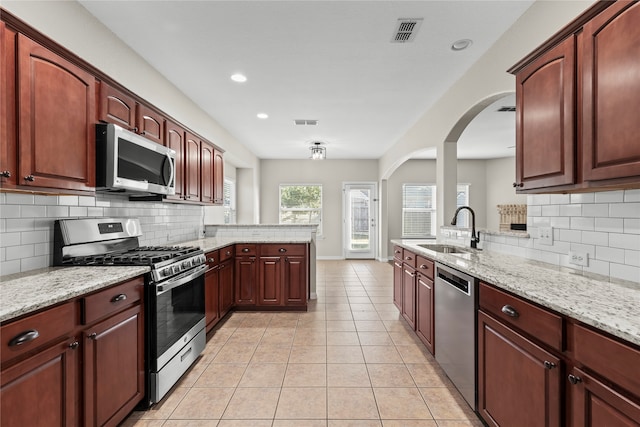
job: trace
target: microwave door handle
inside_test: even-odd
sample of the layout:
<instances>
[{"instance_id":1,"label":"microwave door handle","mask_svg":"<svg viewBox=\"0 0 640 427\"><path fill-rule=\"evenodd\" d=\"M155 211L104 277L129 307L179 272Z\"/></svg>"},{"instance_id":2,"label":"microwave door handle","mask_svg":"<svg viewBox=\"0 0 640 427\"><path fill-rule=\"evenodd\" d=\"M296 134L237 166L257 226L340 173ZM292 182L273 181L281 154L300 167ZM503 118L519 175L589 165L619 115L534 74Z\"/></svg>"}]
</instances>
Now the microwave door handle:
<instances>
[{"instance_id":1,"label":"microwave door handle","mask_svg":"<svg viewBox=\"0 0 640 427\"><path fill-rule=\"evenodd\" d=\"M175 165L173 161L172 162L172 158L169 154L169 152L165 154L170 166L170 175L169 179L168 184L171 188L172 184L175 186L175 181L174 183L175 177Z\"/></svg>"},{"instance_id":2,"label":"microwave door handle","mask_svg":"<svg viewBox=\"0 0 640 427\"><path fill-rule=\"evenodd\" d=\"M203 275L207 268L206 264L201 266L197 267L195 272L191 273L186 276L182 277L178 277L162 283L155 286L156 290L156 295L160 295L172 289L176 288L185 284Z\"/></svg>"}]
</instances>

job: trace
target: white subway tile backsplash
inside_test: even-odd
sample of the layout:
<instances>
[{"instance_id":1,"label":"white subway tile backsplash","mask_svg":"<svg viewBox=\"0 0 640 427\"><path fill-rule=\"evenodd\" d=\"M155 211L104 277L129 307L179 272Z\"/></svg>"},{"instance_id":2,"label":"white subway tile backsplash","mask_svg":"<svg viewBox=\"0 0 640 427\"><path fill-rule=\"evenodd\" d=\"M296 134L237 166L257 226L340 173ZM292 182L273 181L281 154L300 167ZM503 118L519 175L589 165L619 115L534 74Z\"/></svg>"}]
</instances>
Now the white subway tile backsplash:
<instances>
[{"instance_id":1,"label":"white subway tile backsplash","mask_svg":"<svg viewBox=\"0 0 640 427\"><path fill-rule=\"evenodd\" d=\"M599 260L613 262L619 262L625 258L625 251L624 249L604 247L597 247L596 249L595 258Z\"/></svg>"},{"instance_id":2,"label":"white subway tile backsplash","mask_svg":"<svg viewBox=\"0 0 640 427\"><path fill-rule=\"evenodd\" d=\"M6 232L12 232L33 231L34 229L34 223L32 219L6 219Z\"/></svg>"},{"instance_id":3,"label":"white subway tile backsplash","mask_svg":"<svg viewBox=\"0 0 640 427\"><path fill-rule=\"evenodd\" d=\"M611 233L609 239L609 246L614 247L635 250L640 250L640 236L632 234L625 234Z\"/></svg>"},{"instance_id":4,"label":"white subway tile backsplash","mask_svg":"<svg viewBox=\"0 0 640 427\"><path fill-rule=\"evenodd\" d=\"M580 193L576 194L571 194L571 198L570 199L571 203L594 203L595 199L595 193Z\"/></svg>"},{"instance_id":5,"label":"white subway tile backsplash","mask_svg":"<svg viewBox=\"0 0 640 427\"><path fill-rule=\"evenodd\" d=\"M581 216L583 212L583 209L582 204L569 204L567 205L563 205L559 206L559 215L562 216ZM590 215L586 215L584 216L588 216Z\"/></svg>"},{"instance_id":6,"label":"white subway tile backsplash","mask_svg":"<svg viewBox=\"0 0 640 427\"><path fill-rule=\"evenodd\" d=\"M35 248L33 244L29 245L12 246L6 255L6 260L12 260L26 258L35 256Z\"/></svg>"},{"instance_id":7,"label":"white subway tile backsplash","mask_svg":"<svg viewBox=\"0 0 640 427\"><path fill-rule=\"evenodd\" d=\"M27 271L42 268L48 267L50 265L51 261L50 257L46 256L37 256L35 257L25 258L21 260L21 271Z\"/></svg>"},{"instance_id":8,"label":"white subway tile backsplash","mask_svg":"<svg viewBox=\"0 0 640 427\"><path fill-rule=\"evenodd\" d=\"M538 195L533 195L528 197L528 204L533 205L549 205L550 203L550 195L548 194L540 194Z\"/></svg>"},{"instance_id":9,"label":"white subway tile backsplash","mask_svg":"<svg viewBox=\"0 0 640 427\"><path fill-rule=\"evenodd\" d=\"M0 217L5 218L20 218L21 216L21 206L17 205L4 205L0 207Z\"/></svg>"},{"instance_id":10,"label":"white subway tile backsplash","mask_svg":"<svg viewBox=\"0 0 640 427\"><path fill-rule=\"evenodd\" d=\"M41 243L49 241L50 233L44 230L39 231L21 232L21 243L26 244Z\"/></svg>"},{"instance_id":11,"label":"white subway tile backsplash","mask_svg":"<svg viewBox=\"0 0 640 427\"><path fill-rule=\"evenodd\" d=\"M609 216L609 204L595 203L593 204L587 204L583 206L582 212L581 216L586 217L605 217Z\"/></svg>"},{"instance_id":12,"label":"white subway tile backsplash","mask_svg":"<svg viewBox=\"0 0 640 427\"><path fill-rule=\"evenodd\" d=\"M632 190L626 190L624 196L624 201L627 202L640 202L640 189L634 189Z\"/></svg>"},{"instance_id":13,"label":"white subway tile backsplash","mask_svg":"<svg viewBox=\"0 0 640 427\"><path fill-rule=\"evenodd\" d=\"M623 189L618 191L600 192L595 193L595 203L609 203L624 202L624 193Z\"/></svg>"},{"instance_id":14,"label":"white subway tile backsplash","mask_svg":"<svg viewBox=\"0 0 640 427\"><path fill-rule=\"evenodd\" d=\"M606 277L610 275L610 263L606 261L603 261L595 259L590 259L588 266L582 268L582 271L586 273L595 274Z\"/></svg>"},{"instance_id":15,"label":"white subway tile backsplash","mask_svg":"<svg viewBox=\"0 0 640 427\"><path fill-rule=\"evenodd\" d=\"M551 217L553 218L549 218L549 225L555 228L563 228L567 229L571 228L570 223L571 225L571 217Z\"/></svg>"},{"instance_id":16,"label":"white subway tile backsplash","mask_svg":"<svg viewBox=\"0 0 640 427\"><path fill-rule=\"evenodd\" d=\"M627 265L637 266L640 267L640 251L626 250L625 249L624 263Z\"/></svg>"},{"instance_id":17,"label":"white subway tile backsplash","mask_svg":"<svg viewBox=\"0 0 640 427\"><path fill-rule=\"evenodd\" d=\"M582 231L577 230L573 230L562 229L558 230L559 234L558 239L562 241L580 243L582 240Z\"/></svg>"},{"instance_id":18,"label":"white subway tile backsplash","mask_svg":"<svg viewBox=\"0 0 640 427\"><path fill-rule=\"evenodd\" d=\"M52 218L65 218L69 216L69 208L66 206L47 206L47 217Z\"/></svg>"},{"instance_id":19,"label":"white subway tile backsplash","mask_svg":"<svg viewBox=\"0 0 640 427\"><path fill-rule=\"evenodd\" d=\"M626 234L640 234L640 219L624 219L624 228L623 232Z\"/></svg>"},{"instance_id":20,"label":"white subway tile backsplash","mask_svg":"<svg viewBox=\"0 0 640 427\"><path fill-rule=\"evenodd\" d=\"M619 218L595 218L595 231L621 233L625 232L624 229L624 220Z\"/></svg>"},{"instance_id":21,"label":"white subway tile backsplash","mask_svg":"<svg viewBox=\"0 0 640 427\"><path fill-rule=\"evenodd\" d=\"M610 263L610 276L616 278L629 281L636 283L640 283L640 267L638 267L627 265L615 263Z\"/></svg>"},{"instance_id":22,"label":"white subway tile backsplash","mask_svg":"<svg viewBox=\"0 0 640 427\"><path fill-rule=\"evenodd\" d=\"M635 218L640 218L640 202L635 203L613 203L609 205L609 216L612 217Z\"/></svg>"},{"instance_id":23,"label":"white subway tile backsplash","mask_svg":"<svg viewBox=\"0 0 640 427\"><path fill-rule=\"evenodd\" d=\"M21 233L19 232L6 232L2 234L2 238L0 240L0 247L6 247L17 246L21 244Z\"/></svg>"},{"instance_id":24,"label":"white subway tile backsplash","mask_svg":"<svg viewBox=\"0 0 640 427\"><path fill-rule=\"evenodd\" d=\"M62 196L58 196L58 204L62 206L78 206L78 196L70 196L64 195Z\"/></svg>"},{"instance_id":25,"label":"white subway tile backsplash","mask_svg":"<svg viewBox=\"0 0 640 427\"><path fill-rule=\"evenodd\" d=\"M20 218L38 218L46 216L46 206L34 205L33 206L29 205L21 206L20 213Z\"/></svg>"},{"instance_id":26,"label":"white subway tile backsplash","mask_svg":"<svg viewBox=\"0 0 640 427\"><path fill-rule=\"evenodd\" d=\"M570 223L570 228L576 230L584 230L591 231L595 229L595 222L594 218L576 217L572 217Z\"/></svg>"},{"instance_id":27,"label":"white subway tile backsplash","mask_svg":"<svg viewBox=\"0 0 640 427\"><path fill-rule=\"evenodd\" d=\"M546 206L542 206L542 216L545 217L556 217L560 216L560 212L559 205L544 205Z\"/></svg>"},{"instance_id":28,"label":"white subway tile backsplash","mask_svg":"<svg viewBox=\"0 0 640 427\"><path fill-rule=\"evenodd\" d=\"M96 201L95 197L83 196L79 196L78 199L78 205L81 206L95 206Z\"/></svg>"},{"instance_id":29,"label":"white subway tile backsplash","mask_svg":"<svg viewBox=\"0 0 640 427\"><path fill-rule=\"evenodd\" d=\"M582 231L582 243L587 244L599 246L609 246L609 234L604 232L600 232Z\"/></svg>"},{"instance_id":30,"label":"white subway tile backsplash","mask_svg":"<svg viewBox=\"0 0 640 427\"><path fill-rule=\"evenodd\" d=\"M7 275L21 272L20 268L21 262L20 260L14 260L10 261L0 262L0 275Z\"/></svg>"},{"instance_id":31,"label":"white subway tile backsplash","mask_svg":"<svg viewBox=\"0 0 640 427\"><path fill-rule=\"evenodd\" d=\"M34 205L34 195L29 194L13 193L6 193L6 199L5 203L8 205Z\"/></svg>"}]
</instances>

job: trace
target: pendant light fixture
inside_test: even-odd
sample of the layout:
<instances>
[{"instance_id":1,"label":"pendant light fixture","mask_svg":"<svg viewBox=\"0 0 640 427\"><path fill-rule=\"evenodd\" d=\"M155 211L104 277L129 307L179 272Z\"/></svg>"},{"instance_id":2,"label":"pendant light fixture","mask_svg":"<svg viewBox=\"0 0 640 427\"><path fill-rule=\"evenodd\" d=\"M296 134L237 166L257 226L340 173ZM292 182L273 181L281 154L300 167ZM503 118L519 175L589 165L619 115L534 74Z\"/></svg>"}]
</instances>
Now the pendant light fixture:
<instances>
[{"instance_id":1,"label":"pendant light fixture","mask_svg":"<svg viewBox=\"0 0 640 427\"><path fill-rule=\"evenodd\" d=\"M312 146L310 148L311 152L311 156L310 158L314 160L324 160L326 157L326 148L322 146L322 142L314 142Z\"/></svg>"}]
</instances>

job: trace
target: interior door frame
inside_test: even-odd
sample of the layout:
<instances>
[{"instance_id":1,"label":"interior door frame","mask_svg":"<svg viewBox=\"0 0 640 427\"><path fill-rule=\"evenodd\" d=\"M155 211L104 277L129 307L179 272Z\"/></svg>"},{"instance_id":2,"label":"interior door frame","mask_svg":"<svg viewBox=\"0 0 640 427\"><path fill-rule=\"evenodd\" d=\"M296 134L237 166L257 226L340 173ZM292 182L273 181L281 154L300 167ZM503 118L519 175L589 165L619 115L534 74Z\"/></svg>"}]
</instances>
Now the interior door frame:
<instances>
[{"instance_id":1,"label":"interior door frame","mask_svg":"<svg viewBox=\"0 0 640 427\"><path fill-rule=\"evenodd\" d=\"M342 230L342 246L343 258L348 259L377 259L378 254L379 228L379 206L377 202L379 201L378 186L378 182L343 182L343 195L342 199L343 209L342 221L343 225ZM348 190L352 188L367 187L371 190L370 215L373 220L373 225L370 221L369 232L370 230L370 249L367 251L353 251L348 249L349 236L348 234L349 228L346 220L350 217L348 212L349 206L347 198Z\"/></svg>"}]
</instances>

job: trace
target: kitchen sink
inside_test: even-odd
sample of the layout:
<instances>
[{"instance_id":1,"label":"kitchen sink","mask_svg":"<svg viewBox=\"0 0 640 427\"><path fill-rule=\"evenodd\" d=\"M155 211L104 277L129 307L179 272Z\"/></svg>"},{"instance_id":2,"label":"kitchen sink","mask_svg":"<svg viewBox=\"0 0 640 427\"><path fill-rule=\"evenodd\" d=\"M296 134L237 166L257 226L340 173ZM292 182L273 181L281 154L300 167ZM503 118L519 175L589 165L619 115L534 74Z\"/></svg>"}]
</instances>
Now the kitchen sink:
<instances>
[{"instance_id":1,"label":"kitchen sink","mask_svg":"<svg viewBox=\"0 0 640 427\"><path fill-rule=\"evenodd\" d=\"M416 245L425 249L434 251L436 252L452 254L463 253L469 253L469 251L463 248L457 246L440 244L420 244Z\"/></svg>"}]
</instances>

